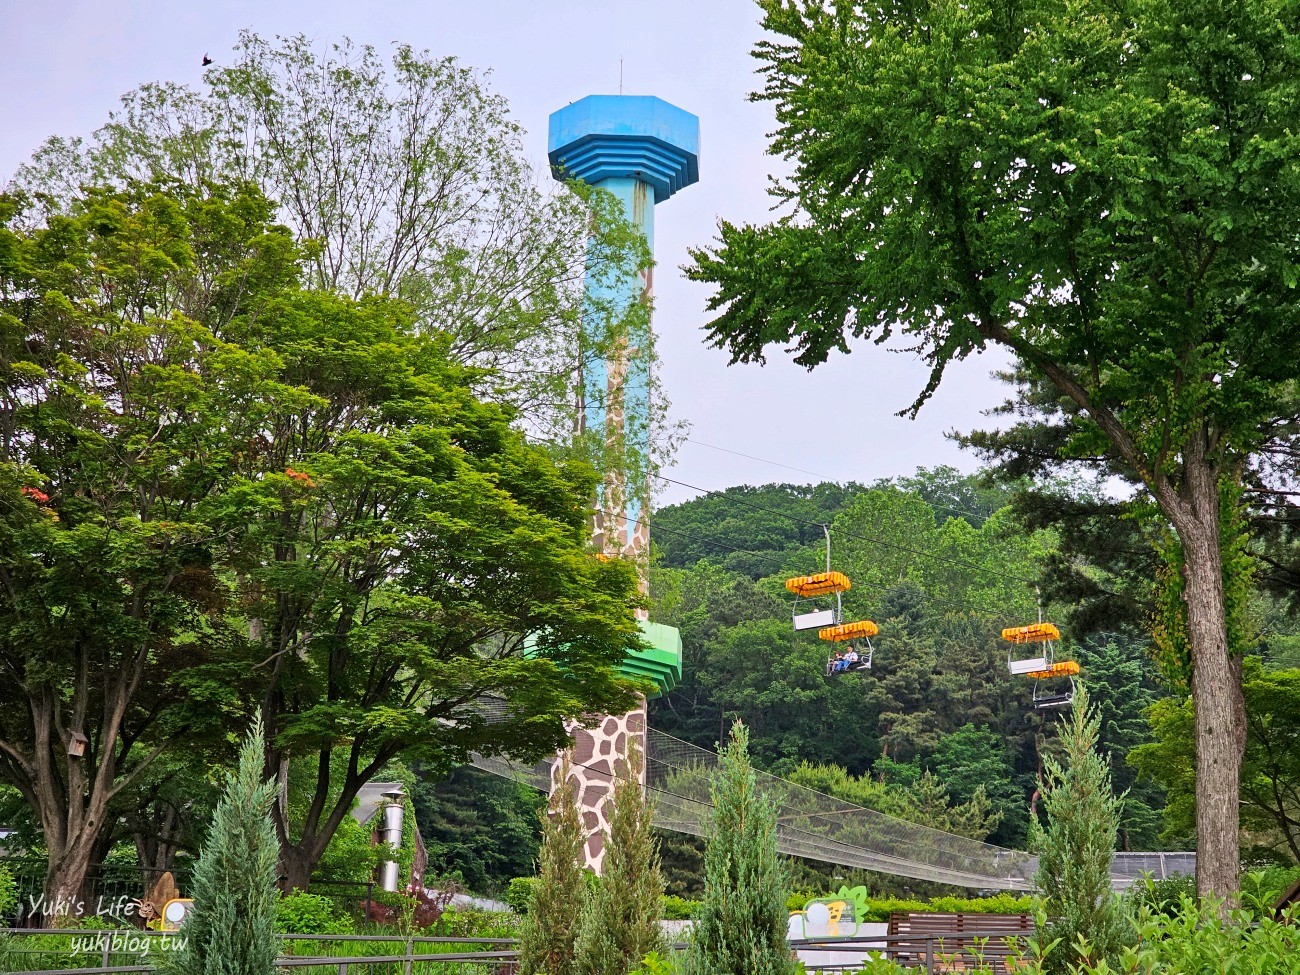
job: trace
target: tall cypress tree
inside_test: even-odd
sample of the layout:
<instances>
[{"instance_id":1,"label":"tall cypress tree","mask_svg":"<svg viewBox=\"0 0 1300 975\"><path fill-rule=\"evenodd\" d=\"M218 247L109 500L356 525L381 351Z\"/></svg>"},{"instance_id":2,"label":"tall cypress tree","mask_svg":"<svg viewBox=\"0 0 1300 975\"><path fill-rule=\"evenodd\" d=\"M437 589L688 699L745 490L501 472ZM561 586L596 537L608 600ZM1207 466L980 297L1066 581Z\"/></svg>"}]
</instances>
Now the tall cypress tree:
<instances>
[{"instance_id":1,"label":"tall cypress tree","mask_svg":"<svg viewBox=\"0 0 1300 975\"><path fill-rule=\"evenodd\" d=\"M787 943L787 876L777 851L776 808L771 800L758 795L756 777L748 755L748 731L742 723L735 722L712 784L712 813L705 856L705 892L684 964L684 975L792 975L796 968Z\"/></svg>"},{"instance_id":2,"label":"tall cypress tree","mask_svg":"<svg viewBox=\"0 0 1300 975\"><path fill-rule=\"evenodd\" d=\"M576 975L575 951L579 925L587 899L584 871L584 836L567 759L560 768L561 784L553 792L543 819L543 834L538 863L538 879L519 936L519 962L522 975Z\"/></svg>"},{"instance_id":3,"label":"tall cypress tree","mask_svg":"<svg viewBox=\"0 0 1300 975\"><path fill-rule=\"evenodd\" d=\"M193 885L194 910L182 929L187 944L176 956L176 970L183 975L269 975L273 972L277 949L274 925L278 895L276 884L279 847L270 816L275 784L263 780L264 734L259 714L241 748L237 771L229 777L213 818L211 829L195 867Z\"/></svg>"},{"instance_id":4,"label":"tall cypress tree","mask_svg":"<svg viewBox=\"0 0 1300 975\"><path fill-rule=\"evenodd\" d=\"M1120 901L1110 888L1110 871L1124 798L1114 796L1108 767L1096 750L1101 719L1082 686L1075 698L1073 711L1063 724L1061 735L1064 763L1050 756L1045 759L1045 775L1041 788L1048 825L1045 830L1036 819L1030 823L1031 848L1040 856L1035 885L1043 899L1048 926L1036 934L1041 945L1060 939L1047 958L1046 971L1052 975L1064 975L1082 960L1078 953L1080 936L1087 940L1089 964L1105 959L1114 967L1121 947L1126 943L1128 928Z\"/></svg>"},{"instance_id":5,"label":"tall cypress tree","mask_svg":"<svg viewBox=\"0 0 1300 975\"><path fill-rule=\"evenodd\" d=\"M643 758L633 745L627 764L622 768L613 791L601 881L582 918L577 947L577 969L580 975L625 975L638 967L646 954L663 950L664 943L659 924L664 886L660 870L658 844L651 830L652 806L646 802L640 779Z\"/></svg>"}]
</instances>

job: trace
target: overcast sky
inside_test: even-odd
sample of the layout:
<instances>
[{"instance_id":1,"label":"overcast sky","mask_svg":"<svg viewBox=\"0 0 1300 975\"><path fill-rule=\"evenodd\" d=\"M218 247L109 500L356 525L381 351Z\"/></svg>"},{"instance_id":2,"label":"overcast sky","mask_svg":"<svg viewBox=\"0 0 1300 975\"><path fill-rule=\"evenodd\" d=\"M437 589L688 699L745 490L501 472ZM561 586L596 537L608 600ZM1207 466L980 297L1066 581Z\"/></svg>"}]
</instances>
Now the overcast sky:
<instances>
[{"instance_id":1,"label":"overcast sky","mask_svg":"<svg viewBox=\"0 0 1300 975\"><path fill-rule=\"evenodd\" d=\"M702 123L701 181L656 208L656 317L663 377L675 417L690 422L692 439L681 448L671 478L712 489L738 484L826 479L867 481L944 463L970 470L977 462L943 437L945 432L981 426L980 410L1001 401L1005 393L988 375L1006 360L991 353L954 366L939 393L915 422L895 416L925 383L926 369L913 357L864 344L809 373L774 349L766 366L727 366L726 353L703 346L708 288L685 281L680 271L689 249L712 239L718 219L761 221L767 215L769 176L782 172L782 162L766 155L766 134L773 126L770 106L746 101L757 82L750 50L759 33L753 0L433 0L371 3L335 0L209 0L197 3L155 0L0 0L0 35L6 39L0 74L0 183L49 135L87 135L104 122L122 94L144 82L166 80L199 86L204 53L223 64L242 27L266 36L302 33L324 43L345 36L384 49L397 40L490 72L493 86L508 98L515 117L528 131L526 151L537 165L545 160L548 113L589 93L617 93L621 57L625 93L657 95L699 115ZM669 484L660 503L683 500L695 493ZM799 468L812 475L741 458L718 447Z\"/></svg>"}]
</instances>

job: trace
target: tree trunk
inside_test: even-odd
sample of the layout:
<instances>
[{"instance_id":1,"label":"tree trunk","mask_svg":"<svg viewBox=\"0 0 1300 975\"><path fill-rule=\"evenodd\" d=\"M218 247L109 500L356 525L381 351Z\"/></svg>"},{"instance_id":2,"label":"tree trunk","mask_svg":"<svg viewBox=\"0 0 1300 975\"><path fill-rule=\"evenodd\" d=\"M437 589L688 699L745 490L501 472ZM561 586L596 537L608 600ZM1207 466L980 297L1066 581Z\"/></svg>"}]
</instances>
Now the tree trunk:
<instances>
[{"instance_id":1,"label":"tree trunk","mask_svg":"<svg viewBox=\"0 0 1300 975\"><path fill-rule=\"evenodd\" d=\"M297 846L282 844L280 857L281 891L286 894L296 890L307 892L309 888L311 875L317 859L306 854Z\"/></svg>"},{"instance_id":2,"label":"tree trunk","mask_svg":"<svg viewBox=\"0 0 1300 975\"><path fill-rule=\"evenodd\" d=\"M1217 484L1202 484L1192 499L1193 516L1176 525L1183 548L1188 637L1192 656L1192 693L1195 705L1196 743L1197 891L1202 896L1211 895L1233 903L1239 891L1240 773L1245 741L1244 710L1239 663L1235 667L1228 648Z\"/></svg>"},{"instance_id":3,"label":"tree trunk","mask_svg":"<svg viewBox=\"0 0 1300 975\"><path fill-rule=\"evenodd\" d=\"M92 912L94 905L88 901L87 879L92 860L92 844L80 843L69 849L57 859L52 856L48 865L44 885L44 898L35 921L42 927L69 927Z\"/></svg>"}]
</instances>

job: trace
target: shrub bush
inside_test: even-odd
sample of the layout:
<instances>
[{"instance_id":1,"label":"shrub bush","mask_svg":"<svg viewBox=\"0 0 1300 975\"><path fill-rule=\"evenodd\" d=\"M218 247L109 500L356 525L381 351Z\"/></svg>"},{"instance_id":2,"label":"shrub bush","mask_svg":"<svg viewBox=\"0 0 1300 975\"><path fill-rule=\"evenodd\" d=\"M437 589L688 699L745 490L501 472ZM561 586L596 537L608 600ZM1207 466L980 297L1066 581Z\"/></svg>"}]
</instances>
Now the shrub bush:
<instances>
[{"instance_id":1,"label":"shrub bush","mask_svg":"<svg viewBox=\"0 0 1300 975\"><path fill-rule=\"evenodd\" d=\"M417 887L411 887L402 892L378 895L370 902L368 921L374 924L395 929L402 933L428 933L428 929L438 924L449 907L455 892L451 889L439 890Z\"/></svg>"},{"instance_id":2,"label":"shrub bush","mask_svg":"<svg viewBox=\"0 0 1300 975\"><path fill-rule=\"evenodd\" d=\"M1263 870L1247 872L1242 878L1242 906L1258 913L1270 913L1279 897L1300 879L1300 866L1274 866Z\"/></svg>"},{"instance_id":3,"label":"shrub bush","mask_svg":"<svg viewBox=\"0 0 1300 975\"><path fill-rule=\"evenodd\" d=\"M333 902L330 898L296 890L280 899L277 905L277 932L294 934L350 934L354 930L350 917L337 912Z\"/></svg>"},{"instance_id":4,"label":"shrub bush","mask_svg":"<svg viewBox=\"0 0 1300 975\"><path fill-rule=\"evenodd\" d=\"M1169 877L1157 880L1147 877L1142 878L1131 887L1127 895L1135 913L1144 907L1153 913L1171 915L1180 911L1183 899L1196 896L1195 877L1191 875L1175 874Z\"/></svg>"},{"instance_id":5,"label":"shrub bush","mask_svg":"<svg viewBox=\"0 0 1300 975\"><path fill-rule=\"evenodd\" d=\"M887 921L891 913L1018 914L1032 915L1034 911L1034 898L1028 895L1018 897L1003 893L991 897L977 898L939 897L926 901L896 898L870 898L863 921L878 922ZM802 910L808 899L831 896L831 892L819 894L807 894L791 895L787 902L788 909L792 911Z\"/></svg>"},{"instance_id":6,"label":"shrub bush","mask_svg":"<svg viewBox=\"0 0 1300 975\"><path fill-rule=\"evenodd\" d=\"M506 903L517 913L522 914L526 913L539 881L537 877L516 877L508 882L503 897Z\"/></svg>"},{"instance_id":7,"label":"shrub bush","mask_svg":"<svg viewBox=\"0 0 1300 975\"><path fill-rule=\"evenodd\" d=\"M488 939L517 937L520 921L519 915L513 913L483 910L471 907L450 907L444 914L438 925L439 934L449 937L479 937Z\"/></svg>"},{"instance_id":8,"label":"shrub bush","mask_svg":"<svg viewBox=\"0 0 1300 975\"><path fill-rule=\"evenodd\" d=\"M16 917L19 901L17 883L12 873L7 866L0 864L0 921L7 922Z\"/></svg>"},{"instance_id":9,"label":"shrub bush","mask_svg":"<svg viewBox=\"0 0 1300 975\"><path fill-rule=\"evenodd\" d=\"M700 901L683 898L675 895L665 895L662 899L661 918L665 920L688 920L693 918L701 903Z\"/></svg>"}]
</instances>

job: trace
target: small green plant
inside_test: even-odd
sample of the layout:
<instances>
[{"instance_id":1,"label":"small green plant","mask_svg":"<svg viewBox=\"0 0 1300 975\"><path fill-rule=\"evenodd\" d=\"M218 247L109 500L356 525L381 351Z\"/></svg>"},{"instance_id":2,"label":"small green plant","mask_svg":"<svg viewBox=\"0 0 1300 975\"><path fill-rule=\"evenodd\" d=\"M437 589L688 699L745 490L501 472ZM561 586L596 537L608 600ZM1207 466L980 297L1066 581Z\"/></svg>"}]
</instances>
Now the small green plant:
<instances>
[{"instance_id":1,"label":"small green plant","mask_svg":"<svg viewBox=\"0 0 1300 975\"><path fill-rule=\"evenodd\" d=\"M553 792L543 819L543 836L539 856L538 882L519 933L519 965L522 975L575 975L575 948L579 922L589 895L584 862L584 834L578 812L575 792L566 759L560 770L560 784Z\"/></svg>"},{"instance_id":2,"label":"small green plant","mask_svg":"<svg viewBox=\"0 0 1300 975\"><path fill-rule=\"evenodd\" d=\"M0 864L0 926L11 919L16 913L19 901L17 882L12 873L7 866Z\"/></svg>"},{"instance_id":3,"label":"small green plant","mask_svg":"<svg viewBox=\"0 0 1300 975\"><path fill-rule=\"evenodd\" d=\"M1268 914L1257 915L1247 910L1233 910L1223 917L1220 904L1209 898L1199 903L1194 898L1184 898L1178 910L1168 915L1154 913L1145 907L1140 910L1135 922L1137 943L1121 950L1118 966L1108 966L1105 972L1174 973L1192 975L1203 973L1222 973L1226 975L1293 975L1300 952L1300 911L1294 911L1279 921ZM1071 975L1093 975L1081 966L1071 968ZM1098 966L1094 972L1104 973Z\"/></svg>"},{"instance_id":4,"label":"small green plant","mask_svg":"<svg viewBox=\"0 0 1300 975\"><path fill-rule=\"evenodd\" d=\"M675 970L670 960L658 952L650 952L642 959L639 967L631 971L628 975L675 975Z\"/></svg>"},{"instance_id":5,"label":"small green plant","mask_svg":"<svg viewBox=\"0 0 1300 975\"><path fill-rule=\"evenodd\" d=\"M1184 899L1196 896L1195 877L1191 875L1176 874L1159 880L1145 875L1130 888L1126 895L1135 913L1143 907L1148 908L1152 913L1173 914L1180 910Z\"/></svg>"},{"instance_id":6,"label":"small green plant","mask_svg":"<svg viewBox=\"0 0 1300 975\"><path fill-rule=\"evenodd\" d=\"M576 950L576 966L581 975L627 975L647 956L656 953L665 946L658 923L663 909L664 887L660 870L658 844L651 827L652 806L647 802L640 782L641 756L634 745L629 751L627 762L620 769L607 807L609 825L600 880L582 916Z\"/></svg>"},{"instance_id":7,"label":"small green plant","mask_svg":"<svg viewBox=\"0 0 1300 975\"><path fill-rule=\"evenodd\" d=\"M674 895L665 895L662 899L661 918L665 920L688 920L694 917L700 907L701 901L684 898Z\"/></svg>"},{"instance_id":8,"label":"small green plant","mask_svg":"<svg viewBox=\"0 0 1300 975\"><path fill-rule=\"evenodd\" d=\"M241 748L237 770L229 778L215 812L209 834L196 863L193 884L194 911L185 924L186 946L175 957L175 969L182 975L272 975L278 946L275 934L276 907L279 899L276 884L279 847L270 817L275 785L263 779L264 736L260 714Z\"/></svg>"},{"instance_id":9,"label":"small green plant","mask_svg":"<svg viewBox=\"0 0 1300 975\"><path fill-rule=\"evenodd\" d=\"M471 938L477 936L485 939L514 938L518 936L521 920L517 913L482 910L470 907L448 908L439 921L438 931L442 936Z\"/></svg>"},{"instance_id":10,"label":"small green plant","mask_svg":"<svg viewBox=\"0 0 1300 975\"><path fill-rule=\"evenodd\" d=\"M793 975L796 969L787 945L788 916L784 906L788 895L785 867L777 851L776 810L772 800L760 794L748 753L748 729L739 721L733 725L730 740L721 753L711 789L713 806L705 855L705 892L684 960L685 975Z\"/></svg>"},{"instance_id":11,"label":"small green plant","mask_svg":"<svg viewBox=\"0 0 1300 975\"><path fill-rule=\"evenodd\" d=\"M503 899L512 909L521 914L526 913L535 893L538 883L538 877L518 877L510 880L503 895Z\"/></svg>"},{"instance_id":12,"label":"small green plant","mask_svg":"<svg viewBox=\"0 0 1300 975\"><path fill-rule=\"evenodd\" d=\"M277 905L277 930L283 933L304 934L350 934L354 930L351 918L338 912L330 898L296 890L281 898Z\"/></svg>"}]
</instances>

